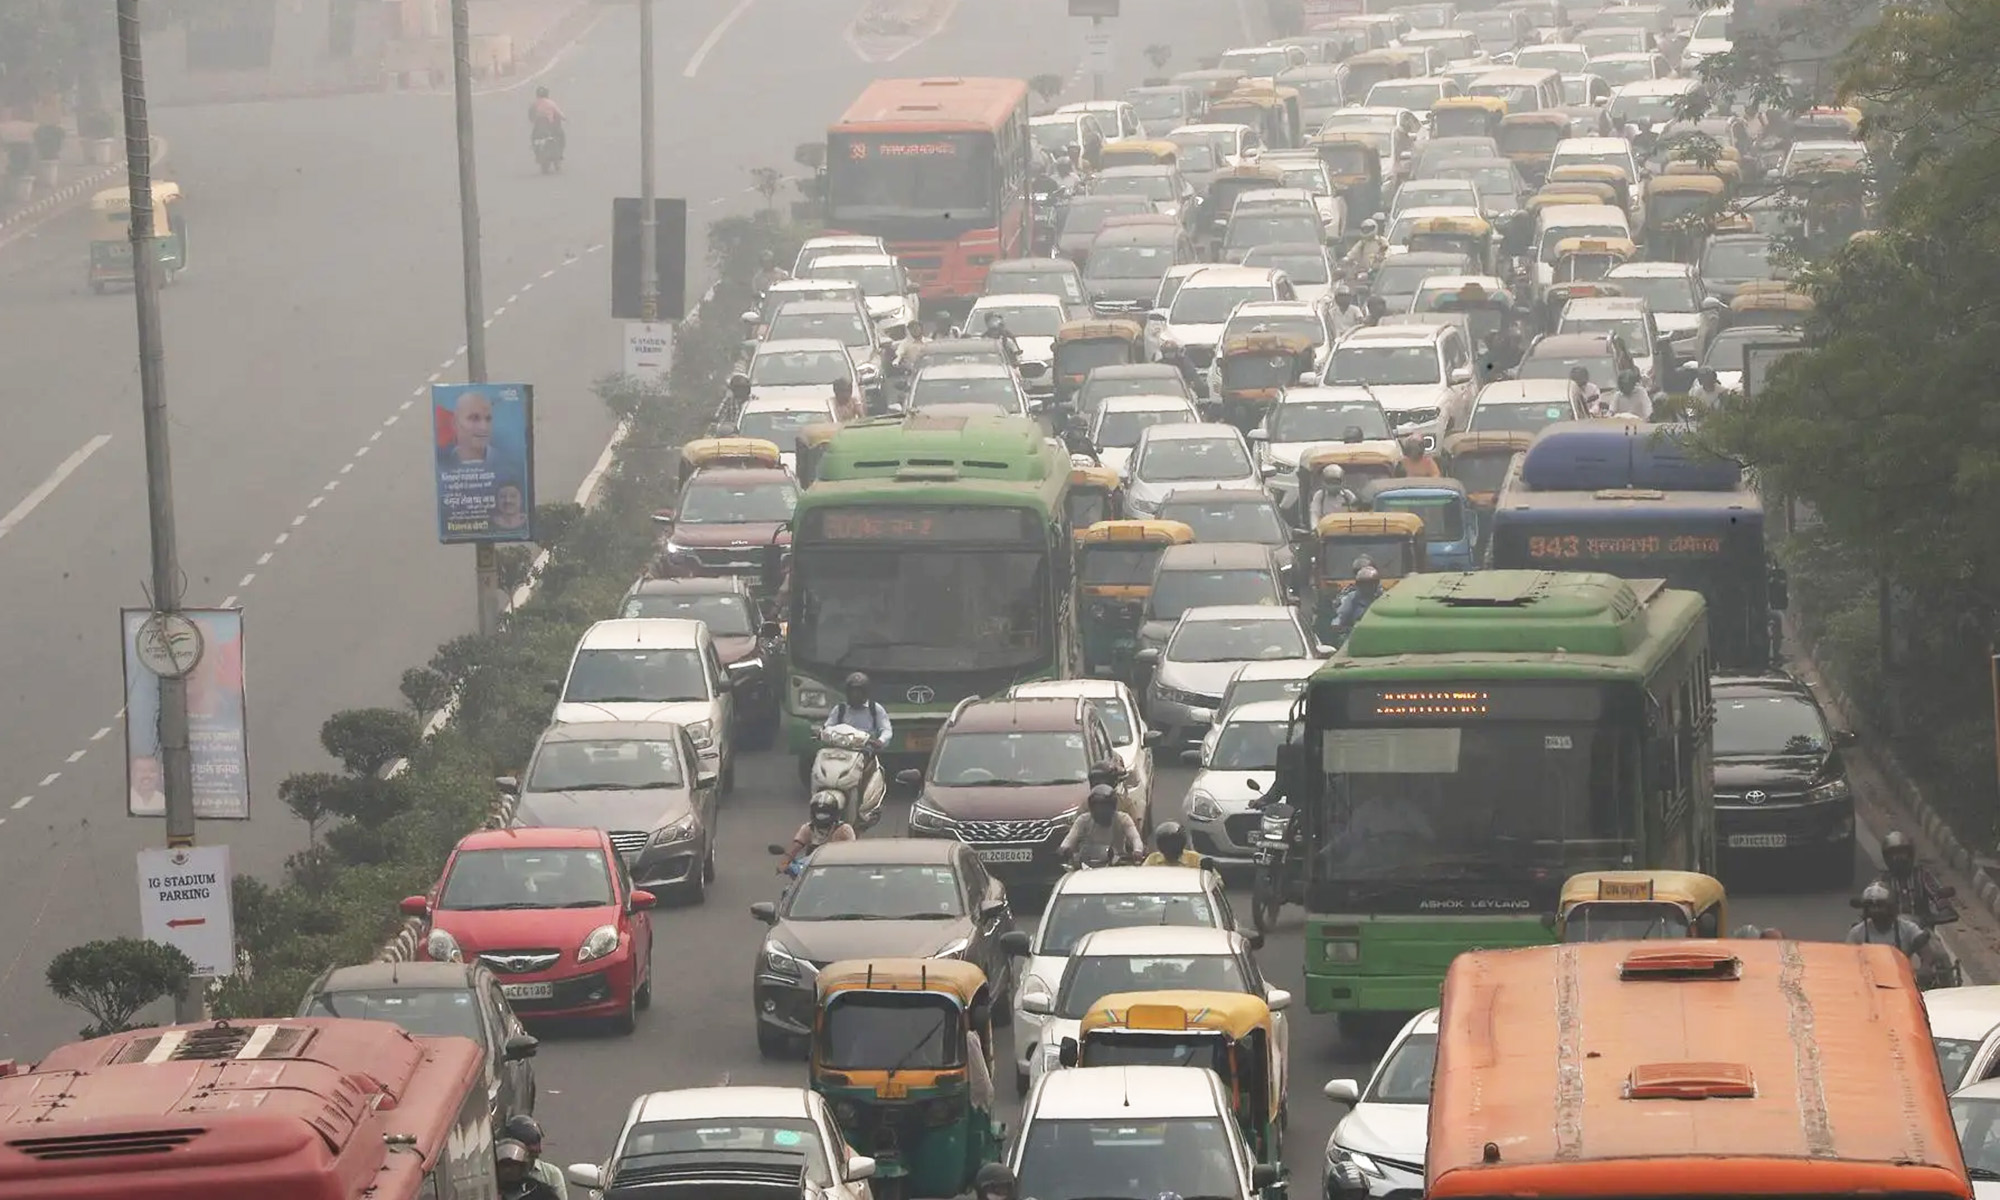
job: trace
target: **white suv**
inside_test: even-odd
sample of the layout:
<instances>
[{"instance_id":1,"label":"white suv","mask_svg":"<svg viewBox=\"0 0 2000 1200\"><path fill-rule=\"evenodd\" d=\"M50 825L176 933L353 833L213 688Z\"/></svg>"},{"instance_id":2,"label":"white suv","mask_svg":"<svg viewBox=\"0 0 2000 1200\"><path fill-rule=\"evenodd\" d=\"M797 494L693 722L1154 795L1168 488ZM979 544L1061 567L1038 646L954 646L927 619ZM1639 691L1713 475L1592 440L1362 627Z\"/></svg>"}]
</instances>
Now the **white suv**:
<instances>
[{"instance_id":1,"label":"white suv","mask_svg":"<svg viewBox=\"0 0 2000 1200\"><path fill-rule=\"evenodd\" d=\"M733 790L732 679L720 662L705 621L658 617L606 619L589 626L579 641L564 681L556 688L558 699L552 719L557 723L624 721L668 722L684 726L700 755L702 767L717 774L721 792Z\"/></svg>"},{"instance_id":2,"label":"white suv","mask_svg":"<svg viewBox=\"0 0 2000 1200\"><path fill-rule=\"evenodd\" d=\"M1326 385L1366 386L1390 417L1392 431L1399 437L1418 433L1433 447L1466 422L1474 390L1472 353L1463 330L1455 325L1381 325L1353 330L1337 343L1323 378Z\"/></svg>"},{"instance_id":3,"label":"white suv","mask_svg":"<svg viewBox=\"0 0 2000 1200\"><path fill-rule=\"evenodd\" d=\"M1023 1196L1071 1195L1106 1191L1078 1181L1119 1180L1110 1190L1128 1196L1185 1195L1206 1200L1253 1200L1278 1182L1279 1167L1253 1161L1234 1115L1232 1098L1215 1073L1207 1068L1147 1065L1080 1068L1056 1072L1042 1079L1024 1107L1019 1134L1012 1143L1010 1163Z\"/></svg>"},{"instance_id":4,"label":"white suv","mask_svg":"<svg viewBox=\"0 0 2000 1200\"><path fill-rule=\"evenodd\" d=\"M684 1174L677 1182L700 1184L703 1174L741 1159L746 1152L762 1162L780 1161L805 1182L805 1194L831 1200L870 1200L876 1160L856 1153L847 1143L825 1099L811 1090L796 1087L722 1086L641 1094L632 1104L611 1154L604 1163L571 1164L564 1173L569 1184L593 1195L617 1188L621 1166L631 1163L632 1186L642 1188L669 1181L660 1177L663 1166Z\"/></svg>"}]
</instances>

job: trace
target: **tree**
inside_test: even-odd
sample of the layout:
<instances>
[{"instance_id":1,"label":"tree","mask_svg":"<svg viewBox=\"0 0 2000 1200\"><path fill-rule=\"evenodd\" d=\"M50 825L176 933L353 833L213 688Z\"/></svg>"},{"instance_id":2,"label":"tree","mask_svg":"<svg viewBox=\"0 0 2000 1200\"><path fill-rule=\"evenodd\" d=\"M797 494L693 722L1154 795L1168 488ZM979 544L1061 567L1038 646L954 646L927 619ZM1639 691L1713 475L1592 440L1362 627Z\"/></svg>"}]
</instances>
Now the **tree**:
<instances>
[{"instance_id":1,"label":"tree","mask_svg":"<svg viewBox=\"0 0 2000 1200\"><path fill-rule=\"evenodd\" d=\"M80 1009L94 1019L92 1024L79 1032L82 1038L99 1037L135 1028L133 1017L161 999L180 995L194 966L178 948L137 938L124 937L81 944L62 951L51 961L46 974L48 986L59 999Z\"/></svg>"}]
</instances>

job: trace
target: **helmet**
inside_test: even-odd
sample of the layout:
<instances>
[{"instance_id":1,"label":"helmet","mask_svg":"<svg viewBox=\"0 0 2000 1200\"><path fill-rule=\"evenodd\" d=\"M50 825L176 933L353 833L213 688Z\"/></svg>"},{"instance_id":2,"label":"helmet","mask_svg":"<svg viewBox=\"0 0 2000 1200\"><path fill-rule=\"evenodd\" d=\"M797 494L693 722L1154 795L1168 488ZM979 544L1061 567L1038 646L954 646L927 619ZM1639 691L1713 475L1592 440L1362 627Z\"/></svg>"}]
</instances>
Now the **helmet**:
<instances>
[{"instance_id":1,"label":"helmet","mask_svg":"<svg viewBox=\"0 0 2000 1200\"><path fill-rule=\"evenodd\" d=\"M1115 808L1119 802L1116 790L1110 785L1101 783L1091 786L1087 798L1087 806L1093 811L1108 807Z\"/></svg>"},{"instance_id":2,"label":"helmet","mask_svg":"<svg viewBox=\"0 0 2000 1200\"><path fill-rule=\"evenodd\" d=\"M494 1150L496 1163L514 1163L527 1166L532 1164L532 1156L525 1146L517 1140L504 1139L495 1143Z\"/></svg>"},{"instance_id":3,"label":"helmet","mask_svg":"<svg viewBox=\"0 0 2000 1200\"><path fill-rule=\"evenodd\" d=\"M1579 385L1588 383L1590 378L1588 368L1578 364L1570 369L1569 378Z\"/></svg>"},{"instance_id":4,"label":"helmet","mask_svg":"<svg viewBox=\"0 0 2000 1200\"><path fill-rule=\"evenodd\" d=\"M1762 930L1754 924L1745 924L1732 931L1731 937L1735 939L1748 940L1759 940L1762 936Z\"/></svg>"},{"instance_id":5,"label":"helmet","mask_svg":"<svg viewBox=\"0 0 2000 1200\"><path fill-rule=\"evenodd\" d=\"M1178 822L1168 821L1157 826L1154 833L1155 848L1168 860L1178 859L1187 847L1187 836L1184 829Z\"/></svg>"},{"instance_id":6,"label":"helmet","mask_svg":"<svg viewBox=\"0 0 2000 1200\"><path fill-rule=\"evenodd\" d=\"M1114 786L1124 778L1126 772L1121 763L1114 759L1106 759L1090 766L1087 775L1088 782L1094 785Z\"/></svg>"},{"instance_id":7,"label":"helmet","mask_svg":"<svg viewBox=\"0 0 2000 1200\"><path fill-rule=\"evenodd\" d=\"M1369 222L1378 226L1386 223L1388 219L1386 213L1378 211L1369 218Z\"/></svg>"},{"instance_id":8,"label":"helmet","mask_svg":"<svg viewBox=\"0 0 2000 1200\"><path fill-rule=\"evenodd\" d=\"M545 86L539 86L536 90L536 94L537 98L549 98L550 94L549 89Z\"/></svg>"},{"instance_id":9,"label":"helmet","mask_svg":"<svg viewBox=\"0 0 2000 1200\"><path fill-rule=\"evenodd\" d=\"M1894 897L1886 886L1878 882L1867 885L1861 892L1859 903L1864 912L1883 909L1893 912L1895 907Z\"/></svg>"},{"instance_id":10,"label":"helmet","mask_svg":"<svg viewBox=\"0 0 2000 1200\"><path fill-rule=\"evenodd\" d=\"M993 1162L982 1166L975 1176L973 1189L976 1195L990 1192L1003 1191L1011 1193L1015 1185L1015 1175L1005 1163Z\"/></svg>"},{"instance_id":11,"label":"helmet","mask_svg":"<svg viewBox=\"0 0 2000 1200\"><path fill-rule=\"evenodd\" d=\"M1379 571L1372 563L1361 567L1356 571L1355 578L1357 583L1364 583L1373 584L1379 582Z\"/></svg>"},{"instance_id":12,"label":"helmet","mask_svg":"<svg viewBox=\"0 0 2000 1200\"><path fill-rule=\"evenodd\" d=\"M857 691L866 692L870 689L870 679L866 674L858 671L848 675L844 681L844 690L850 694Z\"/></svg>"},{"instance_id":13,"label":"helmet","mask_svg":"<svg viewBox=\"0 0 2000 1200\"><path fill-rule=\"evenodd\" d=\"M850 395L853 389L851 381L844 376L833 381L832 388L836 395Z\"/></svg>"},{"instance_id":14,"label":"helmet","mask_svg":"<svg viewBox=\"0 0 2000 1200\"><path fill-rule=\"evenodd\" d=\"M1412 435L1405 438L1401 444L1401 448L1406 456L1415 457L1421 456L1425 451L1425 441L1420 435Z\"/></svg>"},{"instance_id":15,"label":"helmet","mask_svg":"<svg viewBox=\"0 0 2000 1200\"><path fill-rule=\"evenodd\" d=\"M531 1147L541 1144L544 1139L542 1127L532 1116L524 1113L511 1116L504 1125L504 1138L519 1142L524 1146Z\"/></svg>"},{"instance_id":16,"label":"helmet","mask_svg":"<svg viewBox=\"0 0 2000 1200\"><path fill-rule=\"evenodd\" d=\"M1910 838L1899 830L1893 830L1884 836L1881 842L1881 854L1886 864L1892 854L1900 858L1914 860L1916 852L1915 847Z\"/></svg>"},{"instance_id":17,"label":"helmet","mask_svg":"<svg viewBox=\"0 0 2000 1200\"><path fill-rule=\"evenodd\" d=\"M1327 485L1335 485L1341 483L1344 478L1344 469L1338 464L1330 464L1322 469L1321 474L1322 481Z\"/></svg>"},{"instance_id":18,"label":"helmet","mask_svg":"<svg viewBox=\"0 0 2000 1200\"><path fill-rule=\"evenodd\" d=\"M814 794L810 799L808 808L810 823L823 828L832 826L839 821L843 806L842 799L838 793L830 791L822 791Z\"/></svg>"},{"instance_id":19,"label":"helmet","mask_svg":"<svg viewBox=\"0 0 2000 1200\"><path fill-rule=\"evenodd\" d=\"M1369 218L1363 222L1362 227L1363 232L1371 234L1379 231L1379 224L1375 218Z\"/></svg>"},{"instance_id":20,"label":"helmet","mask_svg":"<svg viewBox=\"0 0 2000 1200\"><path fill-rule=\"evenodd\" d=\"M746 373L736 372L729 377L728 386L732 392L748 392L752 383Z\"/></svg>"},{"instance_id":21,"label":"helmet","mask_svg":"<svg viewBox=\"0 0 2000 1200\"><path fill-rule=\"evenodd\" d=\"M1371 556L1364 554L1354 559L1350 566L1351 571L1358 577L1361 572L1366 569L1373 569L1374 565Z\"/></svg>"}]
</instances>

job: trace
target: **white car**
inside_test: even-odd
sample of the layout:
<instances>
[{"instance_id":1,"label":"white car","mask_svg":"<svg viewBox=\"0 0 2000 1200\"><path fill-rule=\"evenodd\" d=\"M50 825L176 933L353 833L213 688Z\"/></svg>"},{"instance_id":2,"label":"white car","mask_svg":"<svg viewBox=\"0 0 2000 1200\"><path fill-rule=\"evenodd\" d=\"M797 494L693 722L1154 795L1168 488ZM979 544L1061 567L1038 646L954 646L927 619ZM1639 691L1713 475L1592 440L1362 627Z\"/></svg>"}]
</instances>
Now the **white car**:
<instances>
[{"instance_id":1,"label":"white car","mask_svg":"<svg viewBox=\"0 0 2000 1200\"><path fill-rule=\"evenodd\" d=\"M766 340L756 348L747 370L753 394L766 399L784 399L801 403L830 399L834 382L845 379L857 396L862 392L861 381L847 347L837 338Z\"/></svg>"},{"instance_id":2,"label":"white car","mask_svg":"<svg viewBox=\"0 0 2000 1200\"><path fill-rule=\"evenodd\" d=\"M804 1087L727 1086L652 1092L634 1100L612 1151L603 1164L571 1164L564 1173L570 1186L595 1193L618 1187L621 1167L628 1163L648 1184L631 1181L634 1188L651 1185L668 1162L698 1173L704 1166L735 1161L745 1152L770 1165L790 1158L817 1200L870 1200L875 1159L858 1154L848 1145L824 1097Z\"/></svg>"},{"instance_id":3,"label":"white car","mask_svg":"<svg viewBox=\"0 0 2000 1200\"><path fill-rule=\"evenodd\" d=\"M1267 794L1275 780L1278 748L1286 743L1294 699L1240 702L1216 724L1201 748L1184 752L1184 757L1201 768L1188 789L1186 800L1187 827L1193 848L1223 865L1243 865L1254 861L1253 839L1261 819L1250 803ZM1287 668L1316 671L1321 661L1309 658L1284 661Z\"/></svg>"},{"instance_id":4,"label":"white car","mask_svg":"<svg viewBox=\"0 0 2000 1200\"><path fill-rule=\"evenodd\" d=\"M1274 1059L1281 1073L1279 1093L1284 1094L1282 1073L1288 1060L1288 1026L1282 1011L1291 1003L1291 994L1265 983L1253 953L1262 938L1220 928L1138 926L1105 929L1085 935L1074 944L1054 993L1023 991L1019 1008L1044 1022L1028 1062L1032 1079L1062 1071L1060 1048L1063 1038L1076 1038L1081 1016L1107 994L1175 990L1235 992L1263 996L1273 1013Z\"/></svg>"},{"instance_id":5,"label":"white car","mask_svg":"<svg viewBox=\"0 0 2000 1200\"><path fill-rule=\"evenodd\" d=\"M865 390L876 391L881 386L883 357L894 344L882 340L872 319L849 298L837 298L830 300L795 300L785 303L774 312L765 328L766 338L773 342L830 339L840 341L854 363L857 378Z\"/></svg>"},{"instance_id":6,"label":"white car","mask_svg":"<svg viewBox=\"0 0 2000 1200\"><path fill-rule=\"evenodd\" d=\"M1564 73L1580 73L1585 72L1591 55L1583 45L1572 43L1544 43L1524 48L1517 52L1512 66L1522 69L1548 69Z\"/></svg>"},{"instance_id":7,"label":"white car","mask_svg":"<svg viewBox=\"0 0 2000 1200\"><path fill-rule=\"evenodd\" d=\"M1392 433L1399 437L1421 435L1434 446L1463 423L1463 414L1470 404L1473 382L1472 352L1463 329L1456 325L1434 326L1385 324L1353 330L1339 341L1325 374L1326 385L1366 386L1389 415Z\"/></svg>"},{"instance_id":8,"label":"white car","mask_svg":"<svg viewBox=\"0 0 2000 1200\"><path fill-rule=\"evenodd\" d=\"M1269 268L1211 265L1189 275L1178 287L1164 318L1163 336L1180 344L1197 370L1206 371L1215 356L1225 322L1241 303L1256 301L1297 300L1295 289L1283 272Z\"/></svg>"},{"instance_id":9,"label":"white car","mask_svg":"<svg viewBox=\"0 0 2000 1200\"><path fill-rule=\"evenodd\" d=\"M1271 481L1283 497L1297 490L1295 472L1301 457L1308 450L1335 444L1382 452L1400 460L1401 448L1391 432L1388 415L1379 400L1366 389L1358 386L1291 387L1284 392L1262 423L1248 435L1262 462L1276 466L1281 473Z\"/></svg>"},{"instance_id":10,"label":"white car","mask_svg":"<svg viewBox=\"0 0 2000 1200\"><path fill-rule=\"evenodd\" d=\"M878 253L832 255L815 260L807 269L807 278L836 278L852 280L861 288L868 312L880 328L905 327L919 318L918 288L895 257Z\"/></svg>"},{"instance_id":11,"label":"white car","mask_svg":"<svg viewBox=\"0 0 2000 1200\"><path fill-rule=\"evenodd\" d=\"M1589 72L1600 77L1615 88L1632 83L1666 79L1672 74L1664 56L1656 51L1643 51L1606 54L1592 59L1589 65Z\"/></svg>"},{"instance_id":12,"label":"white car","mask_svg":"<svg viewBox=\"0 0 2000 1200\"><path fill-rule=\"evenodd\" d=\"M850 303L866 318L865 300L858 286L850 281L839 279L786 279L770 284L758 309L746 310L741 316L747 339L761 340L768 335L768 325L780 308L794 300L838 300Z\"/></svg>"},{"instance_id":13,"label":"white car","mask_svg":"<svg viewBox=\"0 0 2000 1200\"><path fill-rule=\"evenodd\" d=\"M1476 396L1466 432L1516 432L1534 434L1549 425L1560 422L1586 419L1589 415L1584 405L1581 391L1570 379L1499 380L1487 385Z\"/></svg>"},{"instance_id":14,"label":"white car","mask_svg":"<svg viewBox=\"0 0 2000 1200\"><path fill-rule=\"evenodd\" d=\"M1217 709L1217 722L1225 721L1237 706L1264 701L1282 701L1291 705L1303 693L1311 676L1323 665L1319 658L1307 659L1263 661L1246 664L1237 671L1224 691Z\"/></svg>"},{"instance_id":15,"label":"white car","mask_svg":"<svg viewBox=\"0 0 2000 1200\"><path fill-rule=\"evenodd\" d=\"M1946 1089L1950 1092L2000 1076L2000 986L1985 985L1938 989L1922 993L1934 1047Z\"/></svg>"},{"instance_id":16,"label":"white car","mask_svg":"<svg viewBox=\"0 0 2000 1200\"><path fill-rule=\"evenodd\" d=\"M1559 318L1555 334L1610 332L1620 336L1649 387L1658 390L1663 381L1656 369L1665 365L1654 362L1663 337L1646 300L1638 297L1626 296L1607 296L1574 298L1566 303Z\"/></svg>"},{"instance_id":17,"label":"white car","mask_svg":"<svg viewBox=\"0 0 2000 1200\"><path fill-rule=\"evenodd\" d=\"M1046 680L1014 685L1006 695L1019 698L1080 698L1089 702L1102 721L1121 766L1127 771L1126 791L1136 800L1136 812L1151 813L1154 782L1153 746L1160 737L1145 725L1136 699L1127 684L1113 679L1078 678L1066 680Z\"/></svg>"},{"instance_id":18,"label":"white car","mask_svg":"<svg viewBox=\"0 0 2000 1200\"><path fill-rule=\"evenodd\" d=\"M1011 369L998 363L941 363L921 368L911 381L906 403L907 410L915 412L944 405L981 405L1007 415L1026 416L1031 412L1030 401L1018 377Z\"/></svg>"},{"instance_id":19,"label":"white car","mask_svg":"<svg viewBox=\"0 0 2000 1200\"><path fill-rule=\"evenodd\" d=\"M1192 607L1182 613L1162 647L1147 646L1139 650L1135 660L1151 670L1143 702L1149 722L1162 730L1166 740L1175 746L1200 745L1212 724L1223 691L1238 668L1249 662L1315 658L1315 645L1292 607L1241 604Z\"/></svg>"},{"instance_id":20,"label":"white car","mask_svg":"<svg viewBox=\"0 0 2000 1200\"><path fill-rule=\"evenodd\" d=\"M1043 1082L1025 1105L1009 1159L1021 1196L1071 1196L1108 1191L1129 1197L1183 1195L1204 1200L1257 1200L1278 1181L1279 1167L1254 1162L1235 1118L1231 1093L1211 1069L1171 1066L1113 1066L1060 1072ZM1091 1187L1085 1181L1118 1180L1114 1185Z\"/></svg>"},{"instance_id":21,"label":"white car","mask_svg":"<svg viewBox=\"0 0 2000 1200\"><path fill-rule=\"evenodd\" d=\"M1476 186L1470 180L1439 177L1410 181L1398 190L1389 214L1393 224L1402 212L1410 209L1447 207L1452 208L1477 207L1484 211L1484 205Z\"/></svg>"},{"instance_id":22,"label":"white car","mask_svg":"<svg viewBox=\"0 0 2000 1200\"><path fill-rule=\"evenodd\" d=\"M840 234L819 236L808 239L802 244L790 273L795 278L802 276L815 261L829 257L860 254L877 255L889 253L885 242L878 236Z\"/></svg>"},{"instance_id":23,"label":"white car","mask_svg":"<svg viewBox=\"0 0 2000 1200\"><path fill-rule=\"evenodd\" d=\"M1054 997L1074 946L1085 936L1107 929L1139 927L1195 927L1231 930L1237 927L1220 874L1208 871L1165 871L1159 868L1120 866L1068 873L1058 879L1032 936L1017 930L1002 935L1002 945L1028 961L1014 971L1019 982L1011 1000L1018 1089L1024 1094L1030 1082L1034 1052L1047 1016L1023 1010L1022 998L1033 993Z\"/></svg>"},{"instance_id":24,"label":"white car","mask_svg":"<svg viewBox=\"0 0 2000 1200\"><path fill-rule=\"evenodd\" d=\"M721 792L733 790L732 680L721 665L706 622L680 618L618 618L595 622L581 636L558 694L553 723L646 721L677 723L686 729L700 756L703 769L717 773Z\"/></svg>"},{"instance_id":25,"label":"white car","mask_svg":"<svg viewBox=\"0 0 2000 1200\"><path fill-rule=\"evenodd\" d=\"M1179 144L1199 144L1209 147L1224 169L1255 161L1259 155L1261 148L1255 131L1244 125L1220 123L1203 123L1181 126L1169 132L1166 139Z\"/></svg>"},{"instance_id":26,"label":"white car","mask_svg":"<svg viewBox=\"0 0 2000 1200\"><path fill-rule=\"evenodd\" d=\"M798 437L811 425L837 423L829 390L826 396L816 400L800 396L764 397L753 394L743 405L736 419L736 435L764 440L778 446L786 469L797 473L796 450Z\"/></svg>"},{"instance_id":27,"label":"white car","mask_svg":"<svg viewBox=\"0 0 2000 1200\"><path fill-rule=\"evenodd\" d=\"M1429 1101L1438 1040L1439 1010L1433 1008L1412 1018L1398 1033L1363 1089L1352 1079L1335 1079L1324 1085L1327 1098L1349 1109L1335 1127L1325 1149L1328 1174L1339 1163L1350 1163L1359 1168L1371 1196L1420 1195L1423 1190Z\"/></svg>"},{"instance_id":28,"label":"white car","mask_svg":"<svg viewBox=\"0 0 2000 1200\"><path fill-rule=\"evenodd\" d=\"M1114 395L1102 399L1093 415L1088 436L1102 464L1124 475L1133 451L1146 429L1156 425L1197 424L1201 419L1195 408L1183 395Z\"/></svg>"},{"instance_id":29,"label":"white car","mask_svg":"<svg viewBox=\"0 0 2000 1200\"><path fill-rule=\"evenodd\" d=\"M974 303L961 327L963 336L985 337L987 313L999 312L1008 331L1020 348L1019 370L1024 386L1032 393L1051 393L1056 389L1052 366L1056 333L1068 318L1069 308L1060 297L1046 294L1017 294L984 296Z\"/></svg>"},{"instance_id":30,"label":"white car","mask_svg":"<svg viewBox=\"0 0 2000 1200\"><path fill-rule=\"evenodd\" d=\"M1140 520L1151 516L1171 491L1201 487L1262 487L1265 474L1256 464L1241 433L1231 426L1212 423L1153 425L1143 430L1127 465L1125 476L1127 515Z\"/></svg>"},{"instance_id":31,"label":"white car","mask_svg":"<svg viewBox=\"0 0 2000 1200\"><path fill-rule=\"evenodd\" d=\"M2000 1080L1975 1084L1954 1094L1950 1101L1955 1125L1958 1129L1964 1163L1972 1183L1975 1200L2000 1200Z\"/></svg>"},{"instance_id":32,"label":"white car","mask_svg":"<svg viewBox=\"0 0 2000 1200\"><path fill-rule=\"evenodd\" d=\"M1726 319L1727 305L1707 294L1697 270L1691 264L1663 261L1629 262L1613 268L1606 276L1605 282L1617 287L1624 296L1645 299L1661 333L1671 337L1676 364L1698 358Z\"/></svg>"},{"instance_id":33,"label":"white car","mask_svg":"<svg viewBox=\"0 0 2000 1200\"><path fill-rule=\"evenodd\" d=\"M1323 292L1318 300L1248 301L1238 305L1225 322L1217 342L1218 346L1234 337L1252 333L1299 334L1311 339L1314 355L1308 367L1290 380L1288 385L1315 378L1323 370L1338 332L1335 312L1330 294ZM1221 394L1221 361L1219 356L1209 362L1207 386L1211 397Z\"/></svg>"},{"instance_id":34,"label":"white car","mask_svg":"<svg viewBox=\"0 0 2000 1200\"><path fill-rule=\"evenodd\" d=\"M1733 5L1724 5L1704 10L1695 22L1686 45L1681 50L1679 67L1682 72L1692 76L1701 62L1717 55L1729 53L1734 46L1729 34L1729 28L1734 14Z\"/></svg>"},{"instance_id":35,"label":"white car","mask_svg":"<svg viewBox=\"0 0 2000 1200\"><path fill-rule=\"evenodd\" d=\"M1106 143L1148 138L1149 134L1132 103L1124 100L1099 100L1066 104L1055 109L1056 114L1089 114L1095 116L1103 132Z\"/></svg>"}]
</instances>

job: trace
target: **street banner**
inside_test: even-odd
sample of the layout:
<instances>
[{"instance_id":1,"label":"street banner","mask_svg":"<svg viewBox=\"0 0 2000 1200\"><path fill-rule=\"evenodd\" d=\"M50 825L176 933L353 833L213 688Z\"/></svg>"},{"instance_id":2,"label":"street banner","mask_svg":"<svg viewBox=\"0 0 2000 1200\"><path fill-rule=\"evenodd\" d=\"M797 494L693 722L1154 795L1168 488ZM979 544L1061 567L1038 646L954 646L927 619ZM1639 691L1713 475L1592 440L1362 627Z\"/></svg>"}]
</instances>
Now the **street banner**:
<instances>
[{"instance_id":1,"label":"street banner","mask_svg":"<svg viewBox=\"0 0 2000 1200\"><path fill-rule=\"evenodd\" d=\"M246 820L250 818L242 609L186 609L165 619L178 627L172 651L162 651L158 617L147 609L122 609L128 816L165 818L165 780L159 733L161 671L184 676L186 683L195 816L207 820Z\"/></svg>"},{"instance_id":2,"label":"street banner","mask_svg":"<svg viewBox=\"0 0 2000 1200\"><path fill-rule=\"evenodd\" d=\"M432 385L433 429L439 539L444 544L532 542L534 510L533 387L525 384Z\"/></svg>"}]
</instances>

